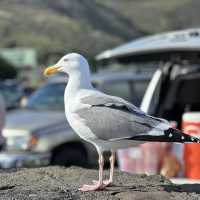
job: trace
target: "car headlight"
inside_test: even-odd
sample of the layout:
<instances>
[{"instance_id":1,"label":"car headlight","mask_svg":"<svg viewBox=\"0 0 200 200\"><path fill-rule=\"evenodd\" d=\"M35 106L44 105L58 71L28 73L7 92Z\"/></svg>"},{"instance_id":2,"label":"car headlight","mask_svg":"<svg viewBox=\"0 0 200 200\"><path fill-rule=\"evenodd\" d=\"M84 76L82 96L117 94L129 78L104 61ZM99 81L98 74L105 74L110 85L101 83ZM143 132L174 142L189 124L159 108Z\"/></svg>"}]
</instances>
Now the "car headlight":
<instances>
[{"instance_id":1,"label":"car headlight","mask_svg":"<svg viewBox=\"0 0 200 200\"><path fill-rule=\"evenodd\" d=\"M15 136L7 137L6 143L8 148L17 149L21 149L25 150L33 148L37 143L38 142L38 138L34 135L29 135L27 136Z\"/></svg>"},{"instance_id":2,"label":"car headlight","mask_svg":"<svg viewBox=\"0 0 200 200\"><path fill-rule=\"evenodd\" d=\"M7 137L6 143L8 148L21 149L26 149L27 147L27 137L23 136L10 136L12 137Z\"/></svg>"}]
</instances>

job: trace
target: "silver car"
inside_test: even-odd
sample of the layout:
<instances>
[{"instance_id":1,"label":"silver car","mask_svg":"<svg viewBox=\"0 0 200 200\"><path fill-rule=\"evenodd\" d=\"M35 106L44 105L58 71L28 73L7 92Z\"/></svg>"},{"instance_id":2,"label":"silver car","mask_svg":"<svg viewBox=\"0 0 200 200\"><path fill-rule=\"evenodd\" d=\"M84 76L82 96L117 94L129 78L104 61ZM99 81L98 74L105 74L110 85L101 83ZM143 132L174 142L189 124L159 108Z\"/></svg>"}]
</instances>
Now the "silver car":
<instances>
[{"instance_id":1,"label":"silver car","mask_svg":"<svg viewBox=\"0 0 200 200\"><path fill-rule=\"evenodd\" d=\"M43 86L36 91L29 99L25 107L11 112L7 116L6 125L3 131L3 136L6 137L7 142L7 146L6 150L0 154L0 164L1 168L37 166L52 164L69 166L70 165L92 166L97 164L93 162L96 155L96 151L93 146L80 139L73 131L67 122L65 117L63 96L67 81L66 77L59 76L52 78ZM141 100L152 74L146 73L119 72L117 73L106 73L93 75L92 80L94 86L105 93L122 97L130 101L139 106Z\"/></svg>"}]
</instances>

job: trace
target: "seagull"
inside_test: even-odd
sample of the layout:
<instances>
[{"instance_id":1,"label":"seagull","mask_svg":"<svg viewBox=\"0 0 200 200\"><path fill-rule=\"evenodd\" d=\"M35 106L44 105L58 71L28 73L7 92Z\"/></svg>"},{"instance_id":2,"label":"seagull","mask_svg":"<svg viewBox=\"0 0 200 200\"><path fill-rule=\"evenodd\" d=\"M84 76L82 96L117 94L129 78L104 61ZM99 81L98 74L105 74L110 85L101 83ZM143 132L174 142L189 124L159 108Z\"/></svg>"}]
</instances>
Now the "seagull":
<instances>
[{"instance_id":1,"label":"seagull","mask_svg":"<svg viewBox=\"0 0 200 200\"><path fill-rule=\"evenodd\" d=\"M84 185L78 190L85 191L89 191L102 190L113 182L113 175L115 160L115 153L117 149L132 147L147 141L158 142L179 142L177 143L192 142L199 143L200 141L198 138L185 134L178 130L171 127L169 122L163 119L154 117L147 114L142 111L137 107L125 100L118 97L105 94L97 90L92 86L90 78L90 71L88 62L82 55L75 53L71 53L62 57L56 64L45 69L43 74L47 76L59 72L65 72L68 76L68 83L66 87L64 95L65 111L66 117L73 130L84 140L94 145L98 153L99 159L99 179L90 185ZM103 152L106 151L111 151L110 162L110 175L109 179L103 181L103 171L104 161Z\"/></svg>"}]
</instances>

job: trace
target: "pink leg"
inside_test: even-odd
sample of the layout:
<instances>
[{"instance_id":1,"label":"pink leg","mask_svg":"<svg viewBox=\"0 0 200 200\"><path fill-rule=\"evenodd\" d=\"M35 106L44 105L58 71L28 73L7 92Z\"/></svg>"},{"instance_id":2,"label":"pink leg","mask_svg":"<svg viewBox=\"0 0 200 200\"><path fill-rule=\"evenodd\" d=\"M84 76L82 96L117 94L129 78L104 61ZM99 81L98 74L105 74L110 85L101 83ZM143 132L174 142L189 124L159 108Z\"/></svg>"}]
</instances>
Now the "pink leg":
<instances>
[{"instance_id":1,"label":"pink leg","mask_svg":"<svg viewBox=\"0 0 200 200\"><path fill-rule=\"evenodd\" d=\"M102 153L99 153L99 179L98 181L94 181L96 182L92 185L84 185L78 190L83 191L93 191L100 190L106 187L104 186L103 181L103 171L104 159Z\"/></svg>"},{"instance_id":2,"label":"pink leg","mask_svg":"<svg viewBox=\"0 0 200 200\"><path fill-rule=\"evenodd\" d=\"M110 176L108 180L103 181L103 184L106 186L110 185L113 181L114 166L115 162L115 152L111 151L111 156L109 160L110 160Z\"/></svg>"},{"instance_id":3,"label":"pink leg","mask_svg":"<svg viewBox=\"0 0 200 200\"><path fill-rule=\"evenodd\" d=\"M111 184L113 181L114 166L115 162L115 152L111 151L111 157L109 158L110 162L110 176L108 180L104 180L103 183L104 187L105 187ZM97 184L98 182L99 181L95 181L94 179L93 183Z\"/></svg>"}]
</instances>

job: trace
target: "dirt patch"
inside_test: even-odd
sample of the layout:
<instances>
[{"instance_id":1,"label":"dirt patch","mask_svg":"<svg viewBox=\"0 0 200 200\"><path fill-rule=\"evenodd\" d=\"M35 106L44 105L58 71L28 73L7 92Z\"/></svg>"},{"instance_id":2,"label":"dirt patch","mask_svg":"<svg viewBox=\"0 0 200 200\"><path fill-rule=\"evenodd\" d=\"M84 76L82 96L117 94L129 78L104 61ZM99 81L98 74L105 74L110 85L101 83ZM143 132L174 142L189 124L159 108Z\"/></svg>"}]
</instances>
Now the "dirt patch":
<instances>
[{"instance_id":1,"label":"dirt patch","mask_svg":"<svg viewBox=\"0 0 200 200\"><path fill-rule=\"evenodd\" d=\"M91 183L91 181L97 178L98 174L97 170L90 170L74 167L67 168L61 167L46 167L44 168L26 169L22 169L10 171L0 171L0 200L13 199L18 200L41 200L46 199L50 200L54 199L65 200L74 200L83 199L91 200L98 199L107 200L105 199L114 200L142 200L146 199L151 200L168 200L172 199L183 200L189 199L194 200L200 199L200 185L196 184L190 185L185 184L183 185L175 185L163 177L158 175L149 176L143 175L132 175L117 171L115 173L115 181L113 186L107 188L103 191L91 192L84 193L77 190L83 183ZM108 171L106 171L104 175L108 175Z\"/></svg>"}]
</instances>

